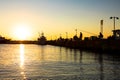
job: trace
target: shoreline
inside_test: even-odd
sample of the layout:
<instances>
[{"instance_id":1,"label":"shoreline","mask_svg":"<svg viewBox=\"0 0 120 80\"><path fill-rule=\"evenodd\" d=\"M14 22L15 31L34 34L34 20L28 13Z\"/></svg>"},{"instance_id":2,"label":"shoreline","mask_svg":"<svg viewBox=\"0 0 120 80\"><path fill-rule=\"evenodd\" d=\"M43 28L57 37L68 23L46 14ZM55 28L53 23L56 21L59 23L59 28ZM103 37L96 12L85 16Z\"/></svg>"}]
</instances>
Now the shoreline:
<instances>
[{"instance_id":1,"label":"shoreline","mask_svg":"<svg viewBox=\"0 0 120 80\"><path fill-rule=\"evenodd\" d=\"M96 52L111 53L113 54L120 53L120 40L113 40L103 39L101 40L84 40L78 41L80 40L76 41L68 41L70 40L57 41L53 40L55 41L48 41L48 44L51 45L64 47L68 48L77 49L85 51Z\"/></svg>"},{"instance_id":2,"label":"shoreline","mask_svg":"<svg viewBox=\"0 0 120 80\"><path fill-rule=\"evenodd\" d=\"M112 40L105 39L101 40L86 40L76 41L64 40L60 41L54 40L47 41L46 44L43 45L50 45L64 47L74 49L78 49L83 51L98 52L113 53L113 54L120 53L120 40ZM15 40L17 41L12 41L0 42L0 44L36 44L41 45L37 43L39 42L37 41L31 41L27 40L23 41L19 41Z\"/></svg>"},{"instance_id":3,"label":"shoreline","mask_svg":"<svg viewBox=\"0 0 120 80\"><path fill-rule=\"evenodd\" d=\"M32 41L26 40L24 41L16 40L14 41L8 41L0 42L0 44L37 44L37 41Z\"/></svg>"}]
</instances>

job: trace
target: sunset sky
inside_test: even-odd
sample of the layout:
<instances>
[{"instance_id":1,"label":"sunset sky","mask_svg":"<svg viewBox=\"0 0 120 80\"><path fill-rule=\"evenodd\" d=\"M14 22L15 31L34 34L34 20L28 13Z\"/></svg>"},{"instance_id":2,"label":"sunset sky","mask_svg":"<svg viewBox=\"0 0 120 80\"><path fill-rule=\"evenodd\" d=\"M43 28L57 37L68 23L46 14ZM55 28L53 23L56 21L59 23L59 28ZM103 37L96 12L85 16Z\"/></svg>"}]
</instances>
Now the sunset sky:
<instances>
[{"instance_id":1,"label":"sunset sky","mask_svg":"<svg viewBox=\"0 0 120 80\"><path fill-rule=\"evenodd\" d=\"M112 35L113 24L113 20L112 20L108 17L115 16L120 18L120 0L0 0L0 35L4 36L5 37L10 38L13 40L19 40L23 39L28 40L36 40L41 32L45 32L44 33L48 40L49 39L55 39L59 37L61 33L61 36L65 38L66 36L66 32L68 32L68 36L69 38L75 35L75 29L79 30L78 31L78 36L80 31L81 32L82 32L84 37L93 35L93 34L95 34L98 35L100 31L100 20L103 19L104 21L104 26L103 24L104 30L104 37L106 37L110 35ZM116 20L116 29L120 29L120 20ZM94 33L92 34L91 34L89 33Z\"/></svg>"}]
</instances>

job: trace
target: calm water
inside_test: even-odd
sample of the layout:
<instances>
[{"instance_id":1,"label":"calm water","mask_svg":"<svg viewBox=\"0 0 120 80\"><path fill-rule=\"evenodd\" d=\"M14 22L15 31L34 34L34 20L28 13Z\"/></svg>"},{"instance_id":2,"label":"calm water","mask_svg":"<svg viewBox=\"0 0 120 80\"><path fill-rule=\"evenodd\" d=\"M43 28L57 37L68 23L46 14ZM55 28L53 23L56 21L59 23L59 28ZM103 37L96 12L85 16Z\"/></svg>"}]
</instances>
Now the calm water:
<instances>
[{"instance_id":1,"label":"calm water","mask_svg":"<svg viewBox=\"0 0 120 80\"><path fill-rule=\"evenodd\" d=\"M61 47L52 46L48 45L44 46L37 45L33 45L13 44L0 44L0 80L120 80L120 57L115 55L108 55L95 53L89 52L80 51L78 50Z\"/></svg>"}]
</instances>

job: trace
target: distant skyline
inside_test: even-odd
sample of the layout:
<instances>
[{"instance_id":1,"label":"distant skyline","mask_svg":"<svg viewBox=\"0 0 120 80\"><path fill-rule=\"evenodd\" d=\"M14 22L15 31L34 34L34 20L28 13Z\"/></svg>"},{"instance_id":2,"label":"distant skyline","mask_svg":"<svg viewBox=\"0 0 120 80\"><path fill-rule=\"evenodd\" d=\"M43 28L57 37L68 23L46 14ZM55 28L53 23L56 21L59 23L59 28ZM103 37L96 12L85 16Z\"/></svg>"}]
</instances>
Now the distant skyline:
<instances>
[{"instance_id":1,"label":"distant skyline","mask_svg":"<svg viewBox=\"0 0 120 80\"><path fill-rule=\"evenodd\" d=\"M0 35L4 36L13 40L19 40L23 39L28 40L36 40L39 36L38 32L39 33L44 32L44 33L48 40L49 39L55 39L59 37L60 35L61 34L65 39L66 35L66 31L68 34L68 38L70 38L75 35L75 29L77 29L78 33L78 37L79 35L79 33L82 32L84 37L93 35L92 33L99 35L100 29L100 20L104 20L103 29L103 34L105 38L110 35L112 35L113 25L113 20L110 19L111 16L115 16L120 18L120 0L0 0ZM120 29L120 20L116 20L116 29ZM84 32L86 31L90 33L88 33Z\"/></svg>"}]
</instances>

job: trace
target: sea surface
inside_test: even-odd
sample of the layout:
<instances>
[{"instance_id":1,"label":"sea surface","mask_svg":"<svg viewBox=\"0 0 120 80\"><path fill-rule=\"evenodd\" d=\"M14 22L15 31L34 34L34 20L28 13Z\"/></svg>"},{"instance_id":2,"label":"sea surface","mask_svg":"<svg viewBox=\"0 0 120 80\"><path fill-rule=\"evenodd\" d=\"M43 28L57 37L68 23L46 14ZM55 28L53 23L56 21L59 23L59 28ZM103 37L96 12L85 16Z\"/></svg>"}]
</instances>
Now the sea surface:
<instances>
[{"instance_id":1,"label":"sea surface","mask_svg":"<svg viewBox=\"0 0 120 80\"><path fill-rule=\"evenodd\" d=\"M75 49L71 49L63 47L54 46L48 45L43 46L39 45L31 44L0 44L0 80L120 80L120 56L118 55L111 55L102 53L98 53L82 51Z\"/></svg>"}]
</instances>

